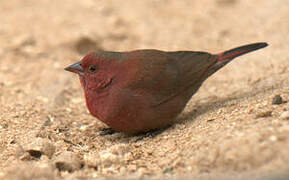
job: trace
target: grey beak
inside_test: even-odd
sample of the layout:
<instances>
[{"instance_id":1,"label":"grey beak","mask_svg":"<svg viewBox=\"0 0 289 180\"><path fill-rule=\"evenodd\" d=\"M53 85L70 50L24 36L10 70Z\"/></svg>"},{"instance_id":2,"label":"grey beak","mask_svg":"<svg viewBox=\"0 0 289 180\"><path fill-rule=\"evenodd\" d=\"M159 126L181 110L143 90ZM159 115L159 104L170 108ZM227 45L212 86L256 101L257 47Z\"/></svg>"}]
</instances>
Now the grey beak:
<instances>
[{"instance_id":1,"label":"grey beak","mask_svg":"<svg viewBox=\"0 0 289 180\"><path fill-rule=\"evenodd\" d=\"M80 74L84 73L83 69L81 65L81 61L78 62L73 64L65 68L66 71L69 71L75 73Z\"/></svg>"}]
</instances>

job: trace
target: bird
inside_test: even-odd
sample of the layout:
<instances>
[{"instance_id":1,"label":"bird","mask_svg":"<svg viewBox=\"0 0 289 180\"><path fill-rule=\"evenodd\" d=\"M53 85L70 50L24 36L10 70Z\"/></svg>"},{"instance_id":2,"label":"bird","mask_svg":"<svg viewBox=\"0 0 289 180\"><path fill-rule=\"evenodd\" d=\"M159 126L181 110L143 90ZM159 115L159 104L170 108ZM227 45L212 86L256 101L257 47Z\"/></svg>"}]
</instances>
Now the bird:
<instances>
[{"instance_id":1,"label":"bird","mask_svg":"<svg viewBox=\"0 0 289 180\"><path fill-rule=\"evenodd\" d=\"M82 88L83 88L87 107L90 113L115 131L130 134L136 134L143 133L167 127L173 124L188 102L191 98L198 90L206 79L237 57L265 47L269 44L265 42L258 42L238 47L216 54L199 51L164 51L152 49L144 49L120 52L106 51L98 51L89 53L79 61L65 68L65 70L78 74Z\"/></svg>"}]
</instances>

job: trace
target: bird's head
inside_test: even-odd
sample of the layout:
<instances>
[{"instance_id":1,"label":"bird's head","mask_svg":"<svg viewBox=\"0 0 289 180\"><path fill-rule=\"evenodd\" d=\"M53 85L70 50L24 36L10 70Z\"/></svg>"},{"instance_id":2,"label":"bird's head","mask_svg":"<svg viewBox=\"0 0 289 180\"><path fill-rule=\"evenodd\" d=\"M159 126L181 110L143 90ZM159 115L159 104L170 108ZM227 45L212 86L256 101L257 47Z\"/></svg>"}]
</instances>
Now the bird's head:
<instances>
[{"instance_id":1,"label":"bird's head","mask_svg":"<svg viewBox=\"0 0 289 180\"><path fill-rule=\"evenodd\" d=\"M78 74L82 85L85 91L88 92L92 92L97 94L109 89L109 88L113 82L116 72L117 64L118 64L115 56L117 55L117 54L106 52L104 52L100 51L102 52L97 52L91 53L85 56L82 60L71 65L65 68L65 70Z\"/></svg>"}]
</instances>

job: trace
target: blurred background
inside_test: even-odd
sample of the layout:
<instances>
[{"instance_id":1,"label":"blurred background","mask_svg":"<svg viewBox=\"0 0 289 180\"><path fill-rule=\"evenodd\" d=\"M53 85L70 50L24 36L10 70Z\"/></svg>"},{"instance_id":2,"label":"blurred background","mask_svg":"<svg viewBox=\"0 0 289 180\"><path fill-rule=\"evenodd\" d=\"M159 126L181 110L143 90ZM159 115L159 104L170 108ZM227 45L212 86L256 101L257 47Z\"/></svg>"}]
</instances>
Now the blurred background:
<instances>
[{"instance_id":1,"label":"blurred background","mask_svg":"<svg viewBox=\"0 0 289 180\"><path fill-rule=\"evenodd\" d=\"M289 1L252 0L144 0L140 1L130 0L123 1L115 0L83 0L79 1L63 0L1 0L0 5L0 128L1 133L0 154L0 167L5 167L16 162L15 151L17 139L27 136L35 137L35 133L41 132L41 137L48 137L56 145L57 153L69 149L84 154L90 150L76 150L63 142L62 138L69 138L74 143L82 143L88 146L94 143L93 150L102 150L119 142L114 140L107 144L107 139L100 139L95 132L104 125L94 119L86 110L81 88L77 76L64 71L63 68L74 62L79 60L88 52L98 50L123 51L138 49L157 49L170 51L179 50L207 51L213 53L218 53L228 49L249 43L260 42L269 42L269 47L242 57L235 60L208 80L194 98L193 102L188 106L188 111L204 103L210 103L228 98L251 97L250 101L239 99L234 104L244 103L243 107L249 108L248 113L251 106L255 108L273 108L267 104L259 101L260 96L267 100L277 93L283 93L283 97L288 97L289 37ZM249 169L257 170L264 165L265 169L275 170L285 166L285 160L289 159L283 147L288 147L289 143L287 138L274 147L266 146L269 150L262 157L258 153L263 146L251 153L250 149L260 142L260 137L266 135L270 137L276 133L272 128L271 119L268 119L268 124L257 124L256 128L244 126L250 122L251 115L247 116L241 129L249 129L247 139L253 139L251 143L242 142L245 148L244 153L239 156L233 156L212 166L203 164L201 158L210 158L203 154L199 161L191 160L199 156L197 151L183 162L190 164L190 168L180 166L175 172L197 173L211 171L207 169L240 171ZM214 129L218 122L207 130L214 133L198 140L200 147L219 148L217 144L211 144L215 138L223 135L226 130ZM146 169L153 174L163 172L167 167L161 165L162 157L158 160L152 159L153 168L146 164L145 158L140 158ZM193 120L185 125L190 127L190 136L196 133L198 122L195 128ZM287 111L288 107L284 104L271 118L278 118L279 111ZM191 140L189 146L179 146L178 152L184 152L194 144ZM171 133L184 133L181 125L169 131ZM71 130L68 134L58 133L61 128L67 128ZM237 140L232 137L225 144L229 147ZM84 133L78 129L83 126L91 128ZM288 123L282 125L284 132L289 132ZM221 156L227 152L223 149L218 153L211 156ZM42 126L47 118L51 123L47 128ZM269 127L265 133L256 134L260 129ZM130 169L124 169L123 174L131 173ZM234 143L236 149L242 143ZM234 118L240 119L239 115L233 114ZM172 137L171 141L175 141L178 137ZM117 170L111 174L117 174L121 171ZM217 107L211 112L216 114ZM204 112L206 117L212 114ZM127 139L126 143L134 143ZM138 159L131 160L136 163ZM228 168L228 163L233 165ZM104 143L100 147L99 142ZM256 98L255 94L261 95ZM76 139L80 137L87 139Z\"/></svg>"},{"instance_id":2,"label":"blurred background","mask_svg":"<svg viewBox=\"0 0 289 180\"><path fill-rule=\"evenodd\" d=\"M24 87L29 85L28 81L34 81L35 86L42 86L35 89L38 93L40 88L48 88L37 84L41 81L35 81L38 77L47 84L56 84L50 78L55 78L55 81L63 82L62 78L71 78L71 75L63 71L63 67L79 59L89 51L100 50L123 51L138 49L151 48L165 50L189 50L208 51L215 53L234 47L248 43L262 41L268 42L274 51L267 50L250 54L252 60L245 60L234 62L241 66L233 66L229 69L237 75L231 78L236 79L242 78L244 73L247 77L257 76L263 68L270 68L277 60L279 65L285 58L281 51L288 48L288 32L288 1L273 1L267 0L263 1L217 0L212 1L206 0L201 2L185 0L178 1L164 0L129 1L121 2L114 0L87 0L71 2L67 0L60 1L54 0L28 1L10 0L1 2L0 50L1 64L1 72L9 71L4 74L7 82L22 81ZM263 67L261 68L248 68L253 64ZM274 55L275 59L269 58L269 54ZM262 54L266 54L259 58L253 58ZM15 77L24 78L16 80ZM245 69L240 72L240 67ZM53 77L47 75L53 73ZM25 66L21 65L25 61ZM12 63L14 67L10 68Z\"/></svg>"}]
</instances>

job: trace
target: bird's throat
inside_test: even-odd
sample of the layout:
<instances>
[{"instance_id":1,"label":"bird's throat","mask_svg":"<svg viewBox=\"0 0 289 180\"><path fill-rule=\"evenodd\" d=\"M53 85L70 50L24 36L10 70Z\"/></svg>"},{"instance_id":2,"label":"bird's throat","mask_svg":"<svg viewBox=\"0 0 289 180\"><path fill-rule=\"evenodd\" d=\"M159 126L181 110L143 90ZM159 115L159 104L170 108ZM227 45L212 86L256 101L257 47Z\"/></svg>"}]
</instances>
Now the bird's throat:
<instances>
[{"instance_id":1,"label":"bird's throat","mask_svg":"<svg viewBox=\"0 0 289 180\"><path fill-rule=\"evenodd\" d=\"M93 91L89 90L85 90L85 94L86 104L88 109L91 114L100 120L103 120L104 118L104 112L106 112L106 111L107 105L106 107L107 99L104 97L106 97L104 93L101 93L101 95L98 94Z\"/></svg>"}]
</instances>

